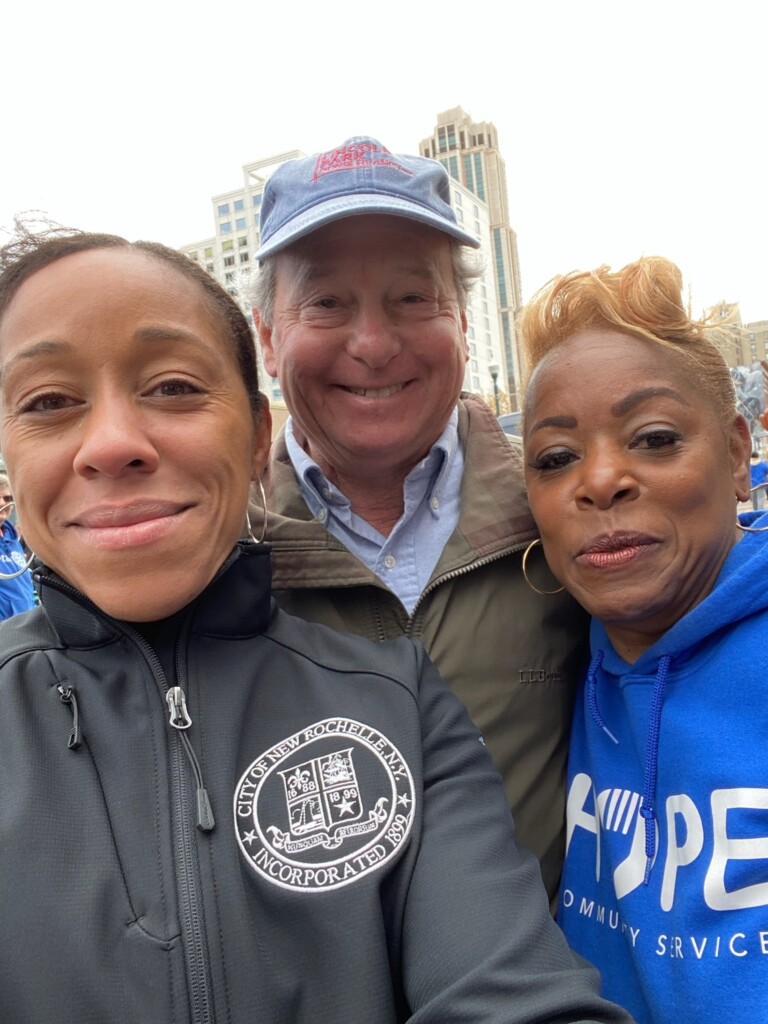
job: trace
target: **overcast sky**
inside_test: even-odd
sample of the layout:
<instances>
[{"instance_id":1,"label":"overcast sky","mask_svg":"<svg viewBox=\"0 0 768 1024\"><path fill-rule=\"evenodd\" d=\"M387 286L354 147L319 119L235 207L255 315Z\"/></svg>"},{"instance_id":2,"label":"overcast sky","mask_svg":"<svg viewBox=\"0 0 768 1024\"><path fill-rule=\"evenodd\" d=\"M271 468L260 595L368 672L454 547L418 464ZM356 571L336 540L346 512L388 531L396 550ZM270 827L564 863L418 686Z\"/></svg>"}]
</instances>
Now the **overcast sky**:
<instances>
[{"instance_id":1,"label":"overcast sky","mask_svg":"<svg viewBox=\"0 0 768 1024\"><path fill-rule=\"evenodd\" d=\"M763 3L740 0L715 4L702 0L577 0L463 0L388 0L374 4L347 0L202 3L191 0L133 0L128 4L43 0L2 4L0 16L0 71L4 87L0 118L0 225L8 227L17 212L40 208L60 223L182 245L214 234L210 197L241 185L241 165L293 148L310 153L331 148L353 134L373 134L394 152L417 152L419 140L430 135L438 112L460 105L476 120L495 121L507 170L512 225L518 234L524 298L556 273L608 263L618 267L642 254L664 254L681 265L695 312L722 299L740 303L743 320L768 319L768 226L766 128L768 121Z\"/></svg>"}]
</instances>

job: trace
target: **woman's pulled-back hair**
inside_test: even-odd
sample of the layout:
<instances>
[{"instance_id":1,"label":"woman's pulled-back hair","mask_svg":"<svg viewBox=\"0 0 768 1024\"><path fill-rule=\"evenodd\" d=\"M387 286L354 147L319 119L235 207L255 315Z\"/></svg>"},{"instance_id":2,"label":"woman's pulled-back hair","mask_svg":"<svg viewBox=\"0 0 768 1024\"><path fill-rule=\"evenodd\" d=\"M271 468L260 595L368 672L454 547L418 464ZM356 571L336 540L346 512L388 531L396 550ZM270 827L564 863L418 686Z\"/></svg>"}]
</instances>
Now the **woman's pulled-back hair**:
<instances>
[{"instance_id":1,"label":"woman's pulled-back hair","mask_svg":"<svg viewBox=\"0 0 768 1024\"><path fill-rule=\"evenodd\" d=\"M691 363L692 373L709 396L723 425L730 426L736 414L735 393L730 371L714 339L725 336L720 321L708 318L694 321L686 310L682 297L682 275L677 265L662 257L644 257L614 273L605 265L588 272L576 271L553 279L538 292L524 310L520 324L528 377L546 354L577 333L591 329L613 330L660 344L677 352Z\"/></svg>"},{"instance_id":2,"label":"woman's pulled-back hair","mask_svg":"<svg viewBox=\"0 0 768 1024\"><path fill-rule=\"evenodd\" d=\"M23 283L36 272L64 257L90 250L120 248L139 253L166 265L199 286L207 299L210 309L220 322L233 348L254 416L259 417L265 398L259 391L258 374L254 341L250 326L238 304L208 273L182 253L159 243L144 241L130 242L121 237L109 234L86 232L51 224L44 220L40 229L17 217L14 236L0 250L0 321Z\"/></svg>"}]
</instances>

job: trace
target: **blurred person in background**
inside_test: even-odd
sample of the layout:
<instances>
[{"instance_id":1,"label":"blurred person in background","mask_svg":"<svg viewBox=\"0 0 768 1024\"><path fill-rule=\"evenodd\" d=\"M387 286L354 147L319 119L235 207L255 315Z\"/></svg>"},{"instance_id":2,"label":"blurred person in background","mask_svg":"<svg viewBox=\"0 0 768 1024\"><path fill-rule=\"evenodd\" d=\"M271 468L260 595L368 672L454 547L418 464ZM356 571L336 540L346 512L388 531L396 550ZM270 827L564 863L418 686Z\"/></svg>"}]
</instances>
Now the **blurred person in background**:
<instances>
[{"instance_id":1,"label":"blurred person in background","mask_svg":"<svg viewBox=\"0 0 768 1024\"><path fill-rule=\"evenodd\" d=\"M484 401L461 391L468 357L467 306L469 289L480 272L474 251L480 243L459 225L451 205L450 179L440 162L391 152L375 138L356 137L325 153L284 163L267 180L262 203L254 315L268 373L277 376L290 417L274 444L266 480L274 587L279 603L293 614L378 640L403 635L419 639L480 730L502 776L520 841L537 854L550 896L556 896L564 849L564 787L567 738L577 677L586 663L586 617L566 595L550 600L528 593L521 571L522 550L538 534L526 501L519 456Z\"/></svg>"},{"instance_id":2,"label":"blurred person in background","mask_svg":"<svg viewBox=\"0 0 768 1024\"><path fill-rule=\"evenodd\" d=\"M568 842L558 917L573 947L602 970L605 994L628 1008L641 1024L748 1024L768 1020L767 956L768 948L768 716L764 713L768 648L768 514L736 509L749 496L751 440L746 420L737 413L732 380L716 342L717 324L691 319L681 298L682 276L674 263L650 256L613 273L607 266L554 279L526 308L521 329L531 372L524 413L525 479L551 573L592 615L592 661L577 701L569 761ZM553 577L530 576L538 590L557 590Z\"/></svg>"},{"instance_id":3,"label":"blurred person in background","mask_svg":"<svg viewBox=\"0 0 768 1024\"><path fill-rule=\"evenodd\" d=\"M18 530L10 518L14 507L14 502L8 476L0 471L0 619L5 619L22 612L29 610L35 606L35 594L31 576L28 570L27 557L22 546Z\"/></svg>"},{"instance_id":4,"label":"blurred person in background","mask_svg":"<svg viewBox=\"0 0 768 1024\"><path fill-rule=\"evenodd\" d=\"M766 500L766 483L768 483L768 465L761 457L758 451L753 450L750 459L750 482L752 503L755 510L765 508Z\"/></svg>"}]
</instances>

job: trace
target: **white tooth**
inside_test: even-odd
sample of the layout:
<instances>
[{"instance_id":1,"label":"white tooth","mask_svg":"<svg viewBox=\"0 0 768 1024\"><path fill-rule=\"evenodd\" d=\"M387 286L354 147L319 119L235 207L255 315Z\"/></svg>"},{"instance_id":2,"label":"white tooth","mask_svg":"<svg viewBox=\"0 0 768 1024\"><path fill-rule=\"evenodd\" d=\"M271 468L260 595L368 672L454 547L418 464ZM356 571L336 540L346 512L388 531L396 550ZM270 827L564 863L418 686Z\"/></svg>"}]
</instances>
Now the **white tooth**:
<instances>
[{"instance_id":1,"label":"white tooth","mask_svg":"<svg viewBox=\"0 0 768 1024\"><path fill-rule=\"evenodd\" d=\"M348 390L353 393L362 396L374 398L387 397L402 390L403 385L394 385L385 388L375 389L367 389L349 386Z\"/></svg>"}]
</instances>

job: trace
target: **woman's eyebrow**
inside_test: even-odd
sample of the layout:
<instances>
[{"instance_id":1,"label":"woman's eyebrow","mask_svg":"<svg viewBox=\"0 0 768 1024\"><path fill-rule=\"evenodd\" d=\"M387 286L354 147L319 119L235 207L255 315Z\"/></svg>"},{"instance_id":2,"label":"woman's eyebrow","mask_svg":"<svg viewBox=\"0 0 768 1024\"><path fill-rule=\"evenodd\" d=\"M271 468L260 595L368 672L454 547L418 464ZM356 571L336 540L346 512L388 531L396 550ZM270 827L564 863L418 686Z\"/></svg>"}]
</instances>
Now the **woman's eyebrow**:
<instances>
[{"instance_id":1,"label":"woman's eyebrow","mask_svg":"<svg viewBox=\"0 0 768 1024\"><path fill-rule=\"evenodd\" d=\"M673 388L664 386L656 386L639 389L633 392L611 405L610 410L613 416L619 417L629 412L637 405L650 398L657 397L669 397L685 406L690 407L690 404L680 392Z\"/></svg>"},{"instance_id":2,"label":"woman's eyebrow","mask_svg":"<svg viewBox=\"0 0 768 1024\"><path fill-rule=\"evenodd\" d=\"M71 351L72 347L68 342L57 339L43 339L27 346L14 354L4 363L0 365L0 380L12 368L18 363L26 360L35 358L42 354L54 354Z\"/></svg>"},{"instance_id":3,"label":"woman's eyebrow","mask_svg":"<svg viewBox=\"0 0 768 1024\"><path fill-rule=\"evenodd\" d=\"M530 432L531 434L540 429L547 427L557 427L567 429L574 429L577 425L577 421L574 416L556 415L543 418L532 425Z\"/></svg>"}]
</instances>

